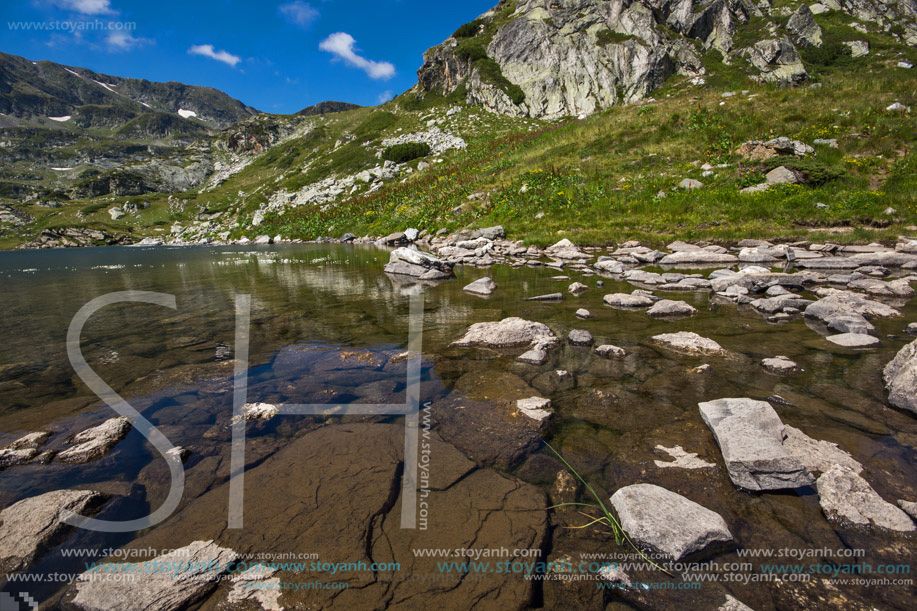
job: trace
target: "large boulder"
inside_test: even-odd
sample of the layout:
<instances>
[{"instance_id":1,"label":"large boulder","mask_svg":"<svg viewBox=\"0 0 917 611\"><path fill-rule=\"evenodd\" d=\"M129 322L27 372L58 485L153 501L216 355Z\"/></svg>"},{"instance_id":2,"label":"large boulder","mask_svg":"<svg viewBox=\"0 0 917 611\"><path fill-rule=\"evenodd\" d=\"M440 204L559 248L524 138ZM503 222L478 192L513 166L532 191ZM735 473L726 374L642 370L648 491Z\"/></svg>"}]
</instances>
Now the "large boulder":
<instances>
[{"instance_id":1,"label":"large boulder","mask_svg":"<svg viewBox=\"0 0 917 611\"><path fill-rule=\"evenodd\" d=\"M859 294L847 291L827 289L821 292L822 298L806 307L804 316L825 322L837 315L859 315L866 318L885 317L896 317L901 316L900 312L892 307L876 301L870 300Z\"/></svg>"},{"instance_id":2,"label":"large boulder","mask_svg":"<svg viewBox=\"0 0 917 611\"><path fill-rule=\"evenodd\" d=\"M889 402L896 407L917 414L917 339L901 349L894 359L885 368L883 374L884 379L889 396Z\"/></svg>"},{"instance_id":3,"label":"large boulder","mask_svg":"<svg viewBox=\"0 0 917 611\"><path fill-rule=\"evenodd\" d=\"M85 572L78 577L72 597L68 602L74 608L89 611L108 609L134 609L148 611L168 611L186 608L201 599L217 587L222 575L239 556L232 550L218 546L212 541L194 541L189 545L153 559L154 566L168 567L168 570L143 572L146 562L130 563L112 563L104 566L102 572L108 575L129 575L140 571L143 578L128 580L109 578L101 579L98 573L91 571Z\"/></svg>"},{"instance_id":4,"label":"large boulder","mask_svg":"<svg viewBox=\"0 0 917 611\"><path fill-rule=\"evenodd\" d=\"M742 398L732 399L723 399L699 404L701 416L712 432L720 448L731 479L736 486L753 491L791 489L811 485L814 479L803 463L784 446L785 430L780 418L769 403Z\"/></svg>"},{"instance_id":5,"label":"large boulder","mask_svg":"<svg viewBox=\"0 0 917 611\"><path fill-rule=\"evenodd\" d=\"M822 44L822 31L816 22L813 14L808 5L802 3L789 19L786 28L793 38L794 42L801 46L807 46L820 47Z\"/></svg>"},{"instance_id":6,"label":"large boulder","mask_svg":"<svg viewBox=\"0 0 917 611\"><path fill-rule=\"evenodd\" d=\"M732 542L733 538L724 519L718 514L678 494L656 485L648 484L635 484L620 489L609 499L620 519L621 526L631 541L640 546L646 546L676 561L695 553L701 552L716 543L724 544Z\"/></svg>"},{"instance_id":7,"label":"large boulder","mask_svg":"<svg viewBox=\"0 0 917 611\"><path fill-rule=\"evenodd\" d=\"M546 346L551 345L559 341L550 328L543 324L522 319L518 317L510 317L497 322L488 322L472 324L463 336L450 344L455 347L480 347L501 348L527 346Z\"/></svg>"},{"instance_id":8,"label":"large boulder","mask_svg":"<svg viewBox=\"0 0 917 611\"><path fill-rule=\"evenodd\" d=\"M58 490L22 500L0 511L0 576L25 568L33 561L64 539L72 531L72 527L61 520L61 512L65 510L84 516L91 516L99 510L106 499L104 495L89 490Z\"/></svg>"},{"instance_id":9,"label":"large boulder","mask_svg":"<svg viewBox=\"0 0 917 611\"><path fill-rule=\"evenodd\" d=\"M421 280L442 280L454 277L453 266L432 255L413 249L405 247L400 247L391 252L389 263L383 268L386 273L417 278Z\"/></svg>"},{"instance_id":10,"label":"large boulder","mask_svg":"<svg viewBox=\"0 0 917 611\"><path fill-rule=\"evenodd\" d=\"M860 526L867 526L871 525L895 531L910 532L917 530L914 523L908 515L898 507L885 501L866 481L851 468L838 464L818 478L817 487L821 507L827 517Z\"/></svg>"}]
</instances>

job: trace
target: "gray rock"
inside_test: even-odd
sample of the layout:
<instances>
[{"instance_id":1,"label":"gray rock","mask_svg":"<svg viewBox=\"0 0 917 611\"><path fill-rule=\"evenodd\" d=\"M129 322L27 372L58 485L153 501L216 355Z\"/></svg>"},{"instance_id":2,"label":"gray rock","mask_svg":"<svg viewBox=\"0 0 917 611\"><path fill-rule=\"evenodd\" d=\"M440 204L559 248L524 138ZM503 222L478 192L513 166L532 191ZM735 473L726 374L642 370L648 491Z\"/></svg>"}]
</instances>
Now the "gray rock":
<instances>
[{"instance_id":1,"label":"gray rock","mask_svg":"<svg viewBox=\"0 0 917 611\"><path fill-rule=\"evenodd\" d=\"M917 502L910 502L903 500L898 500L898 504L912 519L917 520Z\"/></svg>"},{"instance_id":2,"label":"gray rock","mask_svg":"<svg viewBox=\"0 0 917 611\"><path fill-rule=\"evenodd\" d=\"M416 228L409 228L405 230L404 235L405 239L410 242L414 242L418 238L419 232Z\"/></svg>"},{"instance_id":3,"label":"gray rock","mask_svg":"<svg viewBox=\"0 0 917 611\"><path fill-rule=\"evenodd\" d=\"M830 291L825 296L814 303L806 307L804 316L824 321L833 316L856 314L867 318L880 317L896 317L901 316L900 312L888 305L868 299L856 293L826 289Z\"/></svg>"},{"instance_id":4,"label":"gray rock","mask_svg":"<svg viewBox=\"0 0 917 611\"><path fill-rule=\"evenodd\" d=\"M186 608L198 601L216 588L228 565L239 557L233 550L220 547L211 541L196 541L185 547L155 558L152 562L170 566L181 564L189 569L177 575L164 571L144 573L143 578L129 581L103 580L88 572L81 574L74 585L75 594L71 602L73 607L87 611L105 609L139 609L168 611ZM128 574L140 570L139 563L113 563L105 568L113 575Z\"/></svg>"},{"instance_id":5,"label":"gray rock","mask_svg":"<svg viewBox=\"0 0 917 611\"><path fill-rule=\"evenodd\" d=\"M736 152L738 154L744 157L757 160L763 160L782 155L806 156L815 153L814 148L802 142L789 139L785 137L779 137L768 141L751 141L743 143Z\"/></svg>"},{"instance_id":6,"label":"gray rock","mask_svg":"<svg viewBox=\"0 0 917 611\"><path fill-rule=\"evenodd\" d=\"M787 24L786 28L793 38L795 43L802 46L807 46L820 47L822 44L822 31L816 22L812 10L805 4L801 4L797 10L790 18Z\"/></svg>"},{"instance_id":7,"label":"gray rock","mask_svg":"<svg viewBox=\"0 0 917 611\"><path fill-rule=\"evenodd\" d=\"M255 245L268 245L272 243L272 238L267 235L259 235L251 242Z\"/></svg>"},{"instance_id":8,"label":"gray rock","mask_svg":"<svg viewBox=\"0 0 917 611\"><path fill-rule=\"evenodd\" d=\"M506 232L502 226L495 226L491 227L480 229L473 232L474 238L481 237L492 241L505 238L506 236Z\"/></svg>"},{"instance_id":9,"label":"gray rock","mask_svg":"<svg viewBox=\"0 0 917 611\"><path fill-rule=\"evenodd\" d=\"M913 521L904 511L882 499L862 477L848 467L837 464L820 476L816 484L819 496L819 502L824 513L828 518L839 520L860 526L874 526L900 532L911 532L917 530Z\"/></svg>"},{"instance_id":10,"label":"gray rock","mask_svg":"<svg viewBox=\"0 0 917 611\"><path fill-rule=\"evenodd\" d=\"M884 369L883 376L889 396L889 403L898 408L917 414L917 340L901 348L896 356Z\"/></svg>"},{"instance_id":11,"label":"gray rock","mask_svg":"<svg viewBox=\"0 0 917 611\"><path fill-rule=\"evenodd\" d=\"M615 359L624 358L627 354L624 349L613 345L602 345L595 348L595 353L602 358Z\"/></svg>"},{"instance_id":12,"label":"gray rock","mask_svg":"<svg viewBox=\"0 0 917 611\"><path fill-rule=\"evenodd\" d=\"M837 444L821 440L816 440L808 436L800 430L788 425L784 426L785 437L783 441L784 448L792 455L796 457L811 473L824 473L828 471L835 465L842 465L851 469L857 473L862 472L863 466L848 453L840 449Z\"/></svg>"},{"instance_id":13,"label":"gray rock","mask_svg":"<svg viewBox=\"0 0 917 611\"><path fill-rule=\"evenodd\" d=\"M868 42L864 41L847 41L843 43L850 51L851 57L856 58L863 57L869 54L870 50L870 46Z\"/></svg>"},{"instance_id":14,"label":"gray rock","mask_svg":"<svg viewBox=\"0 0 917 611\"><path fill-rule=\"evenodd\" d=\"M594 344L594 339L591 333L585 330L571 330L568 335L569 343L575 346L590 346Z\"/></svg>"},{"instance_id":15,"label":"gray rock","mask_svg":"<svg viewBox=\"0 0 917 611\"><path fill-rule=\"evenodd\" d=\"M738 262L738 257L734 255L726 253L720 253L704 250L694 250L677 252L667 255L660 261L661 265L713 264L730 264Z\"/></svg>"},{"instance_id":16,"label":"gray rock","mask_svg":"<svg viewBox=\"0 0 917 611\"><path fill-rule=\"evenodd\" d=\"M664 300L660 300L653 305L647 312L648 315L655 318L666 318L670 317L675 318L694 316L698 312L695 308L683 301Z\"/></svg>"},{"instance_id":17,"label":"gray rock","mask_svg":"<svg viewBox=\"0 0 917 611\"><path fill-rule=\"evenodd\" d=\"M636 294L617 293L605 295L603 299L604 304L611 307L622 308L638 308L647 307L653 305L654 300L648 296Z\"/></svg>"},{"instance_id":18,"label":"gray rock","mask_svg":"<svg viewBox=\"0 0 917 611\"><path fill-rule=\"evenodd\" d=\"M583 284L578 282L574 282L568 287L568 291L575 296L579 296L587 291L589 287Z\"/></svg>"},{"instance_id":19,"label":"gray rock","mask_svg":"<svg viewBox=\"0 0 917 611\"><path fill-rule=\"evenodd\" d=\"M872 334L876 331L874 326L864 317L858 314L836 314L826 318L823 322L827 323L827 329L840 333Z\"/></svg>"},{"instance_id":20,"label":"gray rock","mask_svg":"<svg viewBox=\"0 0 917 611\"><path fill-rule=\"evenodd\" d=\"M844 333L825 337L828 341L841 347L858 349L867 348L877 348L881 343L879 339L870 335L855 333Z\"/></svg>"},{"instance_id":21,"label":"gray rock","mask_svg":"<svg viewBox=\"0 0 917 611\"><path fill-rule=\"evenodd\" d=\"M802 182L798 174L794 171L784 166L779 166L766 174L766 178L767 184L773 185L778 184L797 184Z\"/></svg>"},{"instance_id":22,"label":"gray rock","mask_svg":"<svg viewBox=\"0 0 917 611\"><path fill-rule=\"evenodd\" d=\"M548 355L545 350L537 349L533 349L525 352L516 359L517 361L531 365L540 366L546 362Z\"/></svg>"},{"instance_id":23,"label":"gray rock","mask_svg":"<svg viewBox=\"0 0 917 611\"><path fill-rule=\"evenodd\" d=\"M911 323L907 326L906 330L906 334L907 333L911 335L917 335L917 323Z\"/></svg>"},{"instance_id":24,"label":"gray rock","mask_svg":"<svg viewBox=\"0 0 917 611\"><path fill-rule=\"evenodd\" d=\"M497 288L497 284L489 277L483 277L467 285L463 289L464 291L473 294L487 296L492 294Z\"/></svg>"},{"instance_id":25,"label":"gray rock","mask_svg":"<svg viewBox=\"0 0 917 611\"><path fill-rule=\"evenodd\" d=\"M795 373L802 371L802 368L796 363L785 356L779 356L772 358L767 358L762 360L762 365L768 370L773 372L782 374Z\"/></svg>"},{"instance_id":26,"label":"gray rock","mask_svg":"<svg viewBox=\"0 0 917 611\"><path fill-rule=\"evenodd\" d=\"M409 248L403 247L392 251L389 262L384 269L386 273L417 278L421 280L440 280L454 277L453 265L424 252Z\"/></svg>"},{"instance_id":27,"label":"gray rock","mask_svg":"<svg viewBox=\"0 0 917 611\"><path fill-rule=\"evenodd\" d=\"M652 342L662 346L679 352L696 355L725 355L728 353L717 342L703 337L693 332L679 332L659 335L652 337Z\"/></svg>"},{"instance_id":28,"label":"gray rock","mask_svg":"<svg viewBox=\"0 0 917 611\"><path fill-rule=\"evenodd\" d=\"M506 347L533 346L544 344L553 344L558 341L551 329L540 323L528 321L518 317L510 317L497 322L491 322L477 323L470 326L463 337L455 341L450 345L457 347L465 347L476 346L498 348Z\"/></svg>"},{"instance_id":29,"label":"gray rock","mask_svg":"<svg viewBox=\"0 0 917 611\"><path fill-rule=\"evenodd\" d=\"M726 600L716 611L753 611L753 609L729 594L726 594Z\"/></svg>"},{"instance_id":30,"label":"gray rock","mask_svg":"<svg viewBox=\"0 0 917 611\"><path fill-rule=\"evenodd\" d=\"M356 240L357 236L351 233L346 233L341 236L340 241L343 243L347 243L352 242Z\"/></svg>"},{"instance_id":31,"label":"gray rock","mask_svg":"<svg viewBox=\"0 0 917 611\"><path fill-rule=\"evenodd\" d=\"M679 183L678 187L687 190L692 190L701 188L705 185L702 182L695 179L686 178Z\"/></svg>"},{"instance_id":32,"label":"gray rock","mask_svg":"<svg viewBox=\"0 0 917 611\"><path fill-rule=\"evenodd\" d=\"M789 85L797 85L804 82L809 78L799 53L790 41L786 38L761 40L752 46L739 51L760 73L756 78L760 81Z\"/></svg>"},{"instance_id":33,"label":"gray rock","mask_svg":"<svg viewBox=\"0 0 917 611\"><path fill-rule=\"evenodd\" d=\"M72 527L61 521L61 511L66 510L89 517L96 513L107 498L103 495L89 490L59 490L28 498L13 504L0 512L0 575L8 574L26 567L48 550L60 542L72 531Z\"/></svg>"},{"instance_id":34,"label":"gray rock","mask_svg":"<svg viewBox=\"0 0 917 611\"><path fill-rule=\"evenodd\" d=\"M636 484L620 488L610 499L619 517L622 528L635 544L648 547L677 561L706 549L713 544L728 544L734 540L724 519L718 514L680 495L659 486L648 484Z\"/></svg>"},{"instance_id":35,"label":"gray rock","mask_svg":"<svg viewBox=\"0 0 917 611\"><path fill-rule=\"evenodd\" d=\"M124 417L117 417L108 420L97 426L84 431L74 436L72 441L75 445L59 453L57 457L60 462L75 464L89 462L103 457L121 440L129 433L132 427L130 420Z\"/></svg>"},{"instance_id":36,"label":"gray rock","mask_svg":"<svg viewBox=\"0 0 917 611\"><path fill-rule=\"evenodd\" d=\"M586 309L580 308L575 312L575 316L580 319L591 319L595 317L590 311Z\"/></svg>"},{"instance_id":37,"label":"gray rock","mask_svg":"<svg viewBox=\"0 0 917 611\"><path fill-rule=\"evenodd\" d=\"M41 447L52 435L48 432L36 432L24 436L11 443L6 447L0 450L0 469L6 468L12 466L23 464L31 460L38 454Z\"/></svg>"},{"instance_id":38,"label":"gray rock","mask_svg":"<svg viewBox=\"0 0 917 611\"><path fill-rule=\"evenodd\" d=\"M783 444L785 433L783 424L771 405L765 402L748 399L722 399L699 404L701 416L713 433L720 448L731 479L736 486L752 491L790 489L810 485L815 481L802 462L792 455Z\"/></svg>"},{"instance_id":39,"label":"gray rock","mask_svg":"<svg viewBox=\"0 0 917 611\"><path fill-rule=\"evenodd\" d=\"M551 405L550 399L538 397L531 397L526 399L518 399L516 405L518 410L524 415L532 419L540 422L544 422L550 419L554 414Z\"/></svg>"},{"instance_id":40,"label":"gray rock","mask_svg":"<svg viewBox=\"0 0 917 611\"><path fill-rule=\"evenodd\" d=\"M550 294L540 295L532 297L526 298L522 301L536 302L540 302L563 301L563 293L552 293Z\"/></svg>"}]
</instances>

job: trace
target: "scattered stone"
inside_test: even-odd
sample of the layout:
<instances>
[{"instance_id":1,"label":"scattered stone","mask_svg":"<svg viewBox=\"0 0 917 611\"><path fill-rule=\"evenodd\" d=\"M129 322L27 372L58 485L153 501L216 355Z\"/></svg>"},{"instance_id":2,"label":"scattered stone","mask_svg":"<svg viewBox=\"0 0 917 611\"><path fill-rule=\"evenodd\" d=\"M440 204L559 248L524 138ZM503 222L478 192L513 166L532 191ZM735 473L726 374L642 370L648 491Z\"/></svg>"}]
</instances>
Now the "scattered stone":
<instances>
[{"instance_id":1,"label":"scattered stone","mask_svg":"<svg viewBox=\"0 0 917 611\"><path fill-rule=\"evenodd\" d=\"M187 570L174 574L171 570L145 572L142 579L130 580L102 580L90 572L82 573L74 586L75 594L71 602L75 608L84 610L113 609L154 609L169 610L187 608L216 588L228 565L238 558L238 554L230 549L220 547L211 541L196 541L185 547L155 558L152 562L162 566L181 566ZM131 574L141 569L144 563L113 563L105 567L107 574Z\"/></svg>"},{"instance_id":2,"label":"scattered stone","mask_svg":"<svg viewBox=\"0 0 917 611\"><path fill-rule=\"evenodd\" d=\"M743 143L736 152L738 155L755 160L765 160L782 155L793 155L801 157L815 153L814 148L802 142L791 140L785 137L780 137L765 142L759 141L751 141Z\"/></svg>"},{"instance_id":3,"label":"scattered stone","mask_svg":"<svg viewBox=\"0 0 917 611\"><path fill-rule=\"evenodd\" d=\"M731 543L733 538L724 519L719 515L684 497L659 486L648 484L635 484L620 489L609 499L619 517L622 528L635 544L648 547L677 561L689 555L703 551L714 543Z\"/></svg>"},{"instance_id":4,"label":"scattered stone","mask_svg":"<svg viewBox=\"0 0 917 611\"><path fill-rule=\"evenodd\" d=\"M453 265L429 254L405 247L401 247L391 252L389 263L385 266L384 271L390 274L413 277L423 280L440 280L454 277Z\"/></svg>"},{"instance_id":5,"label":"scattered stone","mask_svg":"<svg viewBox=\"0 0 917 611\"><path fill-rule=\"evenodd\" d=\"M531 297L523 299L523 301L534 302L542 302L563 301L563 293L551 293L553 294L548 294Z\"/></svg>"},{"instance_id":6,"label":"scattered stone","mask_svg":"<svg viewBox=\"0 0 917 611\"><path fill-rule=\"evenodd\" d=\"M595 317L590 311L586 309L580 308L575 312L575 316L580 319L591 319Z\"/></svg>"},{"instance_id":7,"label":"scattered stone","mask_svg":"<svg viewBox=\"0 0 917 611\"><path fill-rule=\"evenodd\" d=\"M544 324L525 320L518 317L510 317L497 322L478 323L471 325L463 336L450 345L454 347L467 347L476 346L498 348L506 347L533 346L540 344L553 344L558 341L553 332Z\"/></svg>"},{"instance_id":8,"label":"scattered stone","mask_svg":"<svg viewBox=\"0 0 917 611\"><path fill-rule=\"evenodd\" d=\"M797 373L804 370L796 363L785 356L778 356L773 358L766 358L762 360L762 365L769 371L782 374Z\"/></svg>"},{"instance_id":9,"label":"scattered stone","mask_svg":"<svg viewBox=\"0 0 917 611\"><path fill-rule=\"evenodd\" d=\"M855 349L866 348L874 348L881 344L879 339L870 335L855 333L845 333L826 337L828 341L842 347Z\"/></svg>"},{"instance_id":10,"label":"scattered stone","mask_svg":"<svg viewBox=\"0 0 917 611\"><path fill-rule=\"evenodd\" d=\"M830 519L835 519L861 526L874 526L902 532L911 532L917 529L909 516L902 510L881 498L864 479L849 467L837 464L819 477L816 484L819 496L819 502L824 513Z\"/></svg>"},{"instance_id":11,"label":"scattered stone","mask_svg":"<svg viewBox=\"0 0 917 611\"><path fill-rule=\"evenodd\" d=\"M652 338L653 342L676 351L691 354L718 355L724 355L728 353L715 341L705 338L693 332L678 332L658 335Z\"/></svg>"},{"instance_id":12,"label":"scattered stone","mask_svg":"<svg viewBox=\"0 0 917 611\"><path fill-rule=\"evenodd\" d=\"M57 457L61 462L74 464L90 462L104 456L121 440L129 433L132 427L130 419L123 417L117 417L108 420L97 426L86 430L74 436L71 442L77 444L61 452Z\"/></svg>"},{"instance_id":13,"label":"scattered stone","mask_svg":"<svg viewBox=\"0 0 917 611\"><path fill-rule=\"evenodd\" d=\"M607 306L619 308L638 308L647 307L653 305L654 301L651 297L634 293L633 294L621 293L604 295L603 301Z\"/></svg>"},{"instance_id":14,"label":"scattered stone","mask_svg":"<svg viewBox=\"0 0 917 611\"><path fill-rule=\"evenodd\" d=\"M911 323L907 326L906 330L906 334L907 333L911 335L917 335L917 323Z\"/></svg>"},{"instance_id":15,"label":"scattered stone","mask_svg":"<svg viewBox=\"0 0 917 611\"><path fill-rule=\"evenodd\" d=\"M613 345L602 345L595 348L595 353L602 358L615 359L624 358L627 354L624 349Z\"/></svg>"},{"instance_id":16,"label":"scattered stone","mask_svg":"<svg viewBox=\"0 0 917 611\"><path fill-rule=\"evenodd\" d=\"M539 397L529 397L531 398L517 400L517 409L526 416L540 422L546 421L553 416L554 412L551 408L551 400Z\"/></svg>"},{"instance_id":17,"label":"scattered stone","mask_svg":"<svg viewBox=\"0 0 917 611\"><path fill-rule=\"evenodd\" d=\"M571 330L568 335L569 343L575 346L590 346L594 344L594 339L591 333L585 330Z\"/></svg>"},{"instance_id":18,"label":"scattered stone","mask_svg":"<svg viewBox=\"0 0 917 611\"><path fill-rule=\"evenodd\" d=\"M686 178L679 183L678 187L682 189L688 190L692 190L704 187L704 183L695 179Z\"/></svg>"},{"instance_id":19,"label":"scattered stone","mask_svg":"<svg viewBox=\"0 0 917 611\"><path fill-rule=\"evenodd\" d=\"M735 255L704 250L693 250L691 251L682 251L667 255L658 262L662 265L712 264L730 264L737 263L739 259Z\"/></svg>"},{"instance_id":20,"label":"scattered stone","mask_svg":"<svg viewBox=\"0 0 917 611\"><path fill-rule=\"evenodd\" d=\"M655 318L665 318L686 317L696 315L697 311L695 308L683 301L664 300L657 301L647 312L648 315Z\"/></svg>"},{"instance_id":21,"label":"scattered stone","mask_svg":"<svg viewBox=\"0 0 917 611\"><path fill-rule=\"evenodd\" d=\"M28 498L13 504L0 512L0 575L7 574L25 568L44 553L62 541L73 528L62 521L62 512L67 511L89 517L98 511L106 499L104 495L88 490L59 490Z\"/></svg>"},{"instance_id":22,"label":"scattered stone","mask_svg":"<svg viewBox=\"0 0 917 611\"><path fill-rule=\"evenodd\" d=\"M267 235L259 235L253 240L252 244L257 245L270 245L272 242L272 238Z\"/></svg>"},{"instance_id":23,"label":"scattered stone","mask_svg":"<svg viewBox=\"0 0 917 611\"><path fill-rule=\"evenodd\" d=\"M583 284L578 282L574 282L569 286L568 291L575 296L578 296L582 294L587 291L589 287Z\"/></svg>"},{"instance_id":24,"label":"scattered stone","mask_svg":"<svg viewBox=\"0 0 917 611\"><path fill-rule=\"evenodd\" d=\"M723 399L699 404L701 416L714 435L719 445L731 479L736 486L752 491L790 489L811 485L814 479L803 464L784 447L785 429L779 417L771 405L766 402L744 399Z\"/></svg>"},{"instance_id":25,"label":"scattered stone","mask_svg":"<svg viewBox=\"0 0 917 611\"><path fill-rule=\"evenodd\" d=\"M0 450L0 469L22 464L26 463L38 455L40 449L51 436L50 432L35 432L21 437L4 448Z\"/></svg>"},{"instance_id":26,"label":"scattered stone","mask_svg":"<svg viewBox=\"0 0 917 611\"><path fill-rule=\"evenodd\" d=\"M716 466L714 463L710 463L698 458L698 453L687 453L679 444L672 448L668 448L661 445L656 445L655 450L664 452L676 460L670 462L655 460L656 467L665 468L679 468L692 470L706 468L712 468Z\"/></svg>"},{"instance_id":27,"label":"scattered stone","mask_svg":"<svg viewBox=\"0 0 917 611\"><path fill-rule=\"evenodd\" d=\"M537 349L532 349L517 357L517 361L528 364L538 366L544 364L547 359L548 355L545 350Z\"/></svg>"},{"instance_id":28,"label":"scattered stone","mask_svg":"<svg viewBox=\"0 0 917 611\"><path fill-rule=\"evenodd\" d=\"M888 305L868 299L861 295L847 291L840 291L832 289L825 289L821 292L826 296L807 306L804 312L806 317L824 321L833 316L855 314L868 318L879 317L896 317L901 316L900 312Z\"/></svg>"},{"instance_id":29,"label":"scattered stone","mask_svg":"<svg viewBox=\"0 0 917 611\"><path fill-rule=\"evenodd\" d=\"M896 356L884 369L883 376L889 396L889 403L898 408L917 414L917 340L901 348Z\"/></svg>"},{"instance_id":30,"label":"scattered stone","mask_svg":"<svg viewBox=\"0 0 917 611\"><path fill-rule=\"evenodd\" d=\"M828 317L824 320L829 330L839 333L871 334L876 331L874 326L864 317L858 314L837 314Z\"/></svg>"},{"instance_id":31,"label":"scattered stone","mask_svg":"<svg viewBox=\"0 0 917 611\"><path fill-rule=\"evenodd\" d=\"M903 104L899 102L895 102L887 107L886 110L890 112L906 112L910 109Z\"/></svg>"},{"instance_id":32,"label":"scattered stone","mask_svg":"<svg viewBox=\"0 0 917 611\"><path fill-rule=\"evenodd\" d=\"M546 248L544 252L554 259L567 260L586 261L592 259L592 255L582 252L568 239L563 239L558 242Z\"/></svg>"},{"instance_id":33,"label":"scattered stone","mask_svg":"<svg viewBox=\"0 0 917 611\"><path fill-rule=\"evenodd\" d=\"M708 373L712 371L712 366L708 364L705 364L692 369L691 368L691 373L698 374L703 374Z\"/></svg>"},{"instance_id":34,"label":"scattered stone","mask_svg":"<svg viewBox=\"0 0 917 611\"><path fill-rule=\"evenodd\" d=\"M868 42L856 40L858 41L847 41L843 43L849 50L851 57L856 58L863 57L869 54L870 50L870 46Z\"/></svg>"},{"instance_id":35,"label":"scattered stone","mask_svg":"<svg viewBox=\"0 0 917 611\"><path fill-rule=\"evenodd\" d=\"M798 184L802 182L798 174L794 171L784 166L779 166L766 174L766 183L770 185L785 184Z\"/></svg>"},{"instance_id":36,"label":"scattered stone","mask_svg":"<svg viewBox=\"0 0 917 611\"><path fill-rule=\"evenodd\" d=\"M497 289L497 285L490 277L483 277L469 284L463 288L464 291L472 294L484 296L489 296Z\"/></svg>"},{"instance_id":37,"label":"scattered stone","mask_svg":"<svg viewBox=\"0 0 917 611\"><path fill-rule=\"evenodd\" d=\"M826 204L819 202L815 204L817 209L825 210L829 210L830 206Z\"/></svg>"},{"instance_id":38,"label":"scattered stone","mask_svg":"<svg viewBox=\"0 0 917 611\"><path fill-rule=\"evenodd\" d=\"M904 69L911 69L913 68L913 64L909 62L904 61L900 61L897 63L897 67Z\"/></svg>"}]
</instances>

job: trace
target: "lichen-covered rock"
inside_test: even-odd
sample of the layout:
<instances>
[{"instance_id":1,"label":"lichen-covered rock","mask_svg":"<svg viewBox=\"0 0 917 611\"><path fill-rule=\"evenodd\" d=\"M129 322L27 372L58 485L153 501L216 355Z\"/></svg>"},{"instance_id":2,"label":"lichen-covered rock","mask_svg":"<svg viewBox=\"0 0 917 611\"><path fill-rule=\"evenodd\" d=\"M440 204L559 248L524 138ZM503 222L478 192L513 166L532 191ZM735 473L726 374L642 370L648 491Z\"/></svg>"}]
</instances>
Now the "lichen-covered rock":
<instances>
[{"instance_id":1,"label":"lichen-covered rock","mask_svg":"<svg viewBox=\"0 0 917 611\"><path fill-rule=\"evenodd\" d=\"M863 478L850 468L842 465L836 465L820 476L816 482L821 508L827 517L844 521L859 526L867 526L871 525L895 531L910 532L917 530L914 523L906 513L894 505L885 501Z\"/></svg>"},{"instance_id":2,"label":"lichen-covered rock","mask_svg":"<svg viewBox=\"0 0 917 611\"><path fill-rule=\"evenodd\" d=\"M802 46L809 46L820 47L822 44L822 31L816 22L813 14L808 5L802 3L797 10L790 18L786 26L796 43Z\"/></svg>"}]
</instances>

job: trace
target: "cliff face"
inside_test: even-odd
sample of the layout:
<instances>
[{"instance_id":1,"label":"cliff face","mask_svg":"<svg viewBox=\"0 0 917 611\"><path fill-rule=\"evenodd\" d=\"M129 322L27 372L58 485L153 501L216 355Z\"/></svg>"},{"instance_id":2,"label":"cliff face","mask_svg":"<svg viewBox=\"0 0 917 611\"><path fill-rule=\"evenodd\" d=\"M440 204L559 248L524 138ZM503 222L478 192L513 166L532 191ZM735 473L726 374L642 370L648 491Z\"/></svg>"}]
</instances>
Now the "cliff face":
<instances>
[{"instance_id":1,"label":"cliff face","mask_svg":"<svg viewBox=\"0 0 917 611\"><path fill-rule=\"evenodd\" d=\"M747 0L522 0L503 2L425 54L415 93L454 96L503 114L541 118L587 115L616 104L645 99L673 74L704 75L703 56L716 49L725 63L743 66L756 80L792 85L803 83L809 78L796 45L822 44L812 33L819 19L801 4L795 22L786 25L786 18L794 9L773 9L767 0L757 4ZM827 0L823 7L872 22L875 27L894 32L903 43L917 43L917 0L903 0L886 3L881 0ZM806 30L806 37L793 34L800 29Z\"/></svg>"}]
</instances>

